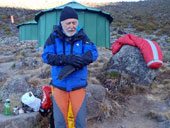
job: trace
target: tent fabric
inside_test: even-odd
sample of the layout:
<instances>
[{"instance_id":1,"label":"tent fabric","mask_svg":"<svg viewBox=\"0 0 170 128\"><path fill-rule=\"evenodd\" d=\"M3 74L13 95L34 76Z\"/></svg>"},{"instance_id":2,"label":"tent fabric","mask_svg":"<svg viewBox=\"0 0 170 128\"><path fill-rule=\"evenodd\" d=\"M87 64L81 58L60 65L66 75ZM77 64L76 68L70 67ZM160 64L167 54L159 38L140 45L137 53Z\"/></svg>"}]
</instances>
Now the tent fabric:
<instances>
[{"instance_id":1,"label":"tent fabric","mask_svg":"<svg viewBox=\"0 0 170 128\"><path fill-rule=\"evenodd\" d=\"M143 55L145 61L148 67L152 69L156 69L162 66L163 61L163 57L161 49L158 44L154 41L149 40L137 37L131 34L128 34L126 35L122 37L121 37L114 42L112 46L112 54L116 54L120 49L123 45L129 45L137 47L140 49Z\"/></svg>"}]
</instances>

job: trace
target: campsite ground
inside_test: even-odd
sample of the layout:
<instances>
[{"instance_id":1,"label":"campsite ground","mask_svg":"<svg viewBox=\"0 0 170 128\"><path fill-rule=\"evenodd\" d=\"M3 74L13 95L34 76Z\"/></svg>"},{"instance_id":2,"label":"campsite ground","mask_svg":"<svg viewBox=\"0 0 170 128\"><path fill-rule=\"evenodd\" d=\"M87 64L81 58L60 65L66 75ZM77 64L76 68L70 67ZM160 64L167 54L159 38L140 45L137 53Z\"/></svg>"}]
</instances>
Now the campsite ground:
<instances>
[{"instance_id":1,"label":"campsite ground","mask_svg":"<svg viewBox=\"0 0 170 128\"><path fill-rule=\"evenodd\" d=\"M170 30L169 15L169 8L168 4L169 0L155 0L153 1L148 1L150 4L142 2L138 3L121 3L99 7L97 7L101 9L112 14L114 21L111 25L111 44L116 39L122 36L126 33L132 33L138 36L143 37L148 37L152 40L158 41L161 46L167 49L163 49L164 59L164 63L160 70L160 74L155 78L150 87L140 87L124 90L113 95L118 99L116 101L108 96L106 100L113 103L113 106L108 106L114 108L109 108L110 113L106 110L103 116L92 120L88 120L88 128L170 128L170 122L169 125L166 121L170 120L170 54L170 50L169 46L170 38L169 28ZM42 67L39 69L20 70L20 69L15 70L11 67L15 66L17 60L24 56L22 48L15 49L15 47L10 46L11 42L16 42L15 38L10 38L16 35L16 39L18 39L18 31L16 28L16 24L14 25L10 24L9 20L10 14L16 15L16 23L24 22L32 19L34 15L38 11L32 10L26 10L11 8L0 8L0 46L2 46L7 37L8 39L6 47L0 47L0 87L2 87L4 82L7 82L9 78L22 74L29 74L31 73L36 74L36 72L41 71ZM110 51L106 50L101 50L103 61L97 64L97 70L95 65L91 71L95 71L94 75L101 72L100 69L102 69L104 62L107 62L110 56ZM19 56L15 56L16 60L13 60L12 51L15 51ZM2 113L3 105L2 101L0 101L0 113ZM95 79L89 80L91 83L95 83L99 82ZM22 68L22 65L18 65L18 68ZM166 127L164 125L167 123Z\"/></svg>"},{"instance_id":2,"label":"campsite ground","mask_svg":"<svg viewBox=\"0 0 170 128\"><path fill-rule=\"evenodd\" d=\"M98 120L94 120L88 121L88 128L169 128L170 124L167 123L170 118L170 80L169 82L170 76L170 64L168 63L164 63L160 70L160 71L159 75L155 78L150 87L144 87L126 88L126 90L122 89L121 91L114 94L114 97L119 100L112 100L109 96L108 99L113 102L114 102L113 108L111 109L115 109L117 110L112 110L113 112L111 116L107 119L99 118Z\"/></svg>"},{"instance_id":3,"label":"campsite ground","mask_svg":"<svg viewBox=\"0 0 170 128\"><path fill-rule=\"evenodd\" d=\"M162 91L164 87L157 87L157 89L152 90L152 91L145 94L137 94L129 97L128 104L126 107L126 109L122 108L119 109L121 109L119 114L118 117L116 116L112 119L106 119L101 122L102 121L89 121L88 128L157 128L163 120L165 120L166 116L162 116L168 114L169 114L170 106L166 103L166 99L164 98L168 95L163 93L165 92L165 91L162 93L157 93L160 92L160 88ZM160 125L160 128L164 128L163 126L161 127ZM167 125L167 127L170 126L170 125ZM163 115L159 114L162 113Z\"/></svg>"},{"instance_id":4,"label":"campsite ground","mask_svg":"<svg viewBox=\"0 0 170 128\"><path fill-rule=\"evenodd\" d=\"M114 95L116 95L118 100L114 101L109 97L105 100L112 101L114 104L113 109L110 116L107 118L106 114L99 118L91 120L88 120L88 128L157 128L157 126L161 124L160 123L170 119L170 83L168 80L170 76L169 77L170 68L169 70L170 65L168 63L164 63L164 64L161 69L161 73L158 76L153 82L151 87L145 87L127 88L127 90L123 90L120 92L115 93ZM20 70L15 70L11 69L11 67L15 61L16 60L8 62L2 63L0 63L0 71L8 75L17 75L19 71ZM97 68L95 67L96 72L100 73L100 71L103 67L104 62L109 61L108 57L105 56L103 59L106 61L101 62L101 63ZM99 51L101 55L106 54L110 55L110 51L105 49L100 49L100 51ZM1 110L0 111L2 113L3 104L1 101L0 106ZM33 70L29 70L24 73L34 72L35 70L34 68ZM94 66L89 66L89 70L93 70ZM3 56L1 55L0 55L1 58ZM97 77L95 76L90 76L93 77ZM162 128L164 127L159 127Z\"/></svg>"}]
</instances>

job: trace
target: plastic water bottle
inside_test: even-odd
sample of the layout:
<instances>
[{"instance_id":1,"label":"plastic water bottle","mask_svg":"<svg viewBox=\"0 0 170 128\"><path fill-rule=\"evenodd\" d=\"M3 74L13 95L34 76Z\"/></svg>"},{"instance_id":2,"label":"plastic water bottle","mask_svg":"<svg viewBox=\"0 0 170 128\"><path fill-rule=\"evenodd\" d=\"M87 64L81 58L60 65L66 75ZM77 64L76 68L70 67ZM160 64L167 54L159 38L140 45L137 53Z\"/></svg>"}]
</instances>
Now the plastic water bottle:
<instances>
[{"instance_id":1,"label":"plastic water bottle","mask_svg":"<svg viewBox=\"0 0 170 128\"><path fill-rule=\"evenodd\" d=\"M19 113L19 109L16 105L13 109L13 113L14 115L18 115Z\"/></svg>"},{"instance_id":2,"label":"plastic water bottle","mask_svg":"<svg viewBox=\"0 0 170 128\"><path fill-rule=\"evenodd\" d=\"M6 99L4 105L4 115L11 115L11 106L10 99Z\"/></svg>"}]
</instances>

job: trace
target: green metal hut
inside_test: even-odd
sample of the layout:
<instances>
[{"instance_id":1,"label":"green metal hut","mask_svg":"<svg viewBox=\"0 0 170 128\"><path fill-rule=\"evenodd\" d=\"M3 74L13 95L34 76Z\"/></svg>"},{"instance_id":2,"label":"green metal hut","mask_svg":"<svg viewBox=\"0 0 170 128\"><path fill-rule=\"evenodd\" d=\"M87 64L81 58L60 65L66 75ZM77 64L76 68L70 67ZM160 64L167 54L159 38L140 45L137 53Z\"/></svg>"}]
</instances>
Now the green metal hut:
<instances>
[{"instance_id":1,"label":"green metal hut","mask_svg":"<svg viewBox=\"0 0 170 128\"><path fill-rule=\"evenodd\" d=\"M38 40L38 36L37 33L38 35L37 30L37 22L34 20L30 21L29 21L18 25L17 28L19 28L19 41L26 40Z\"/></svg>"},{"instance_id":2,"label":"green metal hut","mask_svg":"<svg viewBox=\"0 0 170 128\"><path fill-rule=\"evenodd\" d=\"M83 28L85 32L93 43L97 45L96 46L100 47L104 47L109 48L110 46L110 23L112 22L113 18L107 13L97 9L93 8L87 7L79 3L73 1L58 7L46 10L44 10L40 12L35 15L35 20L37 21L38 25L38 45L39 47L44 46L46 40L50 34L53 30L53 26L59 24L60 15L61 11L65 6L69 6L75 9L78 14L79 20L79 26L83 27Z\"/></svg>"}]
</instances>

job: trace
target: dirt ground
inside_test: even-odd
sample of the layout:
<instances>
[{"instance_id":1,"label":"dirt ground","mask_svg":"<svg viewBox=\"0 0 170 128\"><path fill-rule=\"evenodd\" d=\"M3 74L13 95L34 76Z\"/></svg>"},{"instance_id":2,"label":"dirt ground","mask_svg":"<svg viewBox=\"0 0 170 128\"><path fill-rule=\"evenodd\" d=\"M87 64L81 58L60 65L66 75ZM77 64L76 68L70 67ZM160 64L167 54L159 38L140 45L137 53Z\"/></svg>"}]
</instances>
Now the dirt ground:
<instances>
[{"instance_id":1,"label":"dirt ground","mask_svg":"<svg viewBox=\"0 0 170 128\"><path fill-rule=\"evenodd\" d=\"M115 112L110 118L101 120L100 121L92 120L88 121L88 128L157 128L161 125L159 124L167 120L170 120L170 70L169 66L170 67L168 63L164 63L164 64L161 68L159 74L152 83L150 87L137 87L132 89L121 91L121 93L117 95L117 96L119 100L117 101L118 105L117 104L118 111L116 110ZM165 128L165 126L161 127L158 128L164 128ZM169 128L170 126L168 124L167 128ZM115 101L114 99L113 102L115 102Z\"/></svg>"},{"instance_id":2,"label":"dirt ground","mask_svg":"<svg viewBox=\"0 0 170 128\"><path fill-rule=\"evenodd\" d=\"M156 88L152 89L148 92L145 94L140 94L129 96L127 103L126 109L122 109L122 114L119 115L119 117L111 119L105 119L102 121L89 121L88 124L88 128L157 128L158 124L159 124L160 120L155 118L156 116L153 115L154 111L156 114L162 113L165 114L169 114L170 112L170 107L166 102L167 99L169 94L168 93L168 89L167 91L163 90L170 87L170 85L165 85L167 86L162 85L158 85Z\"/></svg>"}]
</instances>

